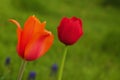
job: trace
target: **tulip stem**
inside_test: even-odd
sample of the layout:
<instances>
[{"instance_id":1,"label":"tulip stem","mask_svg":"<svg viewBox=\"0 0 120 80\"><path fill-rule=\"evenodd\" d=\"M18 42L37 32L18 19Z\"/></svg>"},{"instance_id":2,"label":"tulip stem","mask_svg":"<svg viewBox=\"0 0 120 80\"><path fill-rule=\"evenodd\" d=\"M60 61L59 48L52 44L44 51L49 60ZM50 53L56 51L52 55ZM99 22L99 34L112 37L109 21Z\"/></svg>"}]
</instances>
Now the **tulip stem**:
<instances>
[{"instance_id":1,"label":"tulip stem","mask_svg":"<svg viewBox=\"0 0 120 80\"><path fill-rule=\"evenodd\" d=\"M68 47L69 46L66 46L64 51L63 56L61 63L60 68L58 75L58 80L62 80L62 77L64 66L66 58Z\"/></svg>"},{"instance_id":2,"label":"tulip stem","mask_svg":"<svg viewBox=\"0 0 120 80\"><path fill-rule=\"evenodd\" d=\"M21 80L23 75L23 74L27 61L23 60L21 66L19 70L18 79L16 80Z\"/></svg>"}]
</instances>

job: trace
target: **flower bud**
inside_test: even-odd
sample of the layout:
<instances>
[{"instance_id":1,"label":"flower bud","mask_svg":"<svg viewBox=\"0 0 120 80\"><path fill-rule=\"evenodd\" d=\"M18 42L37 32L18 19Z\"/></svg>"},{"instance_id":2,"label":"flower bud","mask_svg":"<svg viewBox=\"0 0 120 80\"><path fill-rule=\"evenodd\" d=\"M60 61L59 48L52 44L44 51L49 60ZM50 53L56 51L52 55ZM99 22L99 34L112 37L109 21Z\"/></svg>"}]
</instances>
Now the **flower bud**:
<instances>
[{"instance_id":1,"label":"flower bud","mask_svg":"<svg viewBox=\"0 0 120 80\"><path fill-rule=\"evenodd\" d=\"M61 20L60 24L57 29L58 31L58 37L60 41L66 45L72 45L77 42L80 37L82 36L83 32L82 27L82 23L81 19L74 17L70 18L70 19L66 17L65 17Z\"/></svg>"}]
</instances>

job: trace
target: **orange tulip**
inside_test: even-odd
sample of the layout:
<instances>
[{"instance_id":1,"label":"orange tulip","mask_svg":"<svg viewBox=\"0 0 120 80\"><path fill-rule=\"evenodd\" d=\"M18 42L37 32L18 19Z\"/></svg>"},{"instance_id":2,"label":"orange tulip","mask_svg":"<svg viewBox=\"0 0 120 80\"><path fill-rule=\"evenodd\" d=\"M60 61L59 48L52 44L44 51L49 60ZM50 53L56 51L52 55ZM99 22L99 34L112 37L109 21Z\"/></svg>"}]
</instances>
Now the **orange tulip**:
<instances>
[{"instance_id":1,"label":"orange tulip","mask_svg":"<svg viewBox=\"0 0 120 80\"><path fill-rule=\"evenodd\" d=\"M53 42L53 35L49 30L48 32L45 28L46 22L41 23L35 16L30 16L26 22L25 21L24 27L22 30L20 25L16 20L10 19L10 23L11 22L17 25L17 35L18 39L17 50L19 56L24 59L28 61L36 60L37 59L46 53L51 46Z\"/></svg>"}]
</instances>

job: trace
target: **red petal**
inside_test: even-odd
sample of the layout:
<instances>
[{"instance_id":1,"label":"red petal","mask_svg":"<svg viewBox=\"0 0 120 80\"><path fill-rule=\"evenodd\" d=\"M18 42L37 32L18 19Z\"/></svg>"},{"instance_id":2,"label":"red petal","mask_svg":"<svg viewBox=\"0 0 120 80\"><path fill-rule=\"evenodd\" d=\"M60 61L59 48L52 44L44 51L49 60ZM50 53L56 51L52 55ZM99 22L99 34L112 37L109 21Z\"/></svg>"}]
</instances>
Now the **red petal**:
<instances>
[{"instance_id":1,"label":"red petal","mask_svg":"<svg viewBox=\"0 0 120 80\"><path fill-rule=\"evenodd\" d=\"M64 17L64 19L63 17L60 23L60 24L57 29L58 31L58 35L61 40L64 34L66 32L64 31L65 29L68 25L68 23L71 21L66 17Z\"/></svg>"},{"instance_id":2,"label":"red petal","mask_svg":"<svg viewBox=\"0 0 120 80\"><path fill-rule=\"evenodd\" d=\"M72 17L71 20L74 21L79 21L80 26L82 27L82 20L78 18L74 17Z\"/></svg>"},{"instance_id":3,"label":"red petal","mask_svg":"<svg viewBox=\"0 0 120 80\"><path fill-rule=\"evenodd\" d=\"M81 29L80 25L78 21L73 21L75 22L70 22L68 26L70 27L66 27L65 30L64 38L63 38L65 43L69 45L71 45L75 43L80 37L82 33L82 27Z\"/></svg>"}]
</instances>

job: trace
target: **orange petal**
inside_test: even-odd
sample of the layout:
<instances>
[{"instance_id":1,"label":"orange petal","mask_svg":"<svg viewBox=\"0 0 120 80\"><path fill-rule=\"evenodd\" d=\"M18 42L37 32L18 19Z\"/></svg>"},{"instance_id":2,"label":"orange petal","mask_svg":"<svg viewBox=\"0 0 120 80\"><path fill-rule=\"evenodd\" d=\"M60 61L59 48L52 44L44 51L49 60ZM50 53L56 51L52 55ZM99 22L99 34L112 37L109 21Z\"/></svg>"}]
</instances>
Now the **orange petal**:
<instances>
[{"instance_id":1,"label":"orange petal","mask_svg":"<svg viewBox=\"0 0 120 80\"><path fill-rule=\"evenodd\" d=\"M24 54L21 50L21 46L20 48L21 44L21 39L22 33L22 29L18 28L17 29L17 34L18 38L17 51L20 57L21 56L23 59Z\"/></svg>"},{"instance_id":2,"label":"orange petal","mask_svg":"<svg viewBox=\"0 0 120 80\"><path fill-rule=\"evenodd\" d=\"M39 20L36 18L35 17L36 20L34 29L33 36L39 33L40 34L44 33L44 28L46 24L46 22L40 23L39 24Z\"/></svg>"},{"instance_id":3,"label":"orange petal","mask_svg":"<svg viewBox=\"0 0 120 80\"><path fill-rule=\"evenodd\" d=\"M44 31L44 29L45 23L40 23L40 21L34 16L30 16L26 22L25 23L23 31L21 45L23 46L21 46L23 49L23 53L24 51L24 50L27 44L31 39L32 37L38 33L42 34Z\"/></svg>"},{"instance_id":4,"label":"orange petal","mask_svg":"<svg viewBox=\"0 0 120 80\"><path fill-rule=\"evenodd\" d=\"M20 22L15 21L17 20L11 19L9 21L15 24L16 24L17 27L21 29L21 27L19 23Z\"/></svg>"},{"instance_id":5,"label":"orange petal","mask_svg":"<svg viewBox=\"0 0 120 80\"><path fill-rule=\"evenodd\" d=\"M25 23L23 30L21 43L22 51L24 52L25 47L27 44L27 43L31 38L33 33L35 22L34 16L30 16L26 22Z\"/></svg>"},{"instance_id":6,"label":"orange petal","mask_svg":"<svg viewBox=\"0 0 120 80\"><path fill-rule=\"evenodd\" d=\"M44 41L43 47L44 45L44 47L40 55L38 56L41 56L45 54L51 46L53 43L53 41L54 37L52 33L46 30L44 31L50 35L48 36L47 37Z\"/></svg>"},{"instance_id":7,"label":"orange petal","mask_svg":"<svg viewBox=\"0 0 120 80\"><path fill-rule=\"evenodd\" d=\"M23 57L23 55L25 54L21 53L20 45L21 39L22 30L20 25L16 20L10 19L9 21L15 24L16 24L17 28L17 32L18 42L17 47L17 51L19 55L19 56Z\"/></svg>"},{"instance_id":8,"label":"orange petal","mask_svg":"<svg viewBox=\"0 0 120 80\"><path fill-rule=\"evenodd\" d=\"M29 61L35 60L39 58L41 56L49 49L53 42L53 35L49 33L44 32L46 33L45 34L41 36L39 36L39 34L34 37L28 44L25 50L24 59L28 60Z\"/></svg>"}]
</instances>

